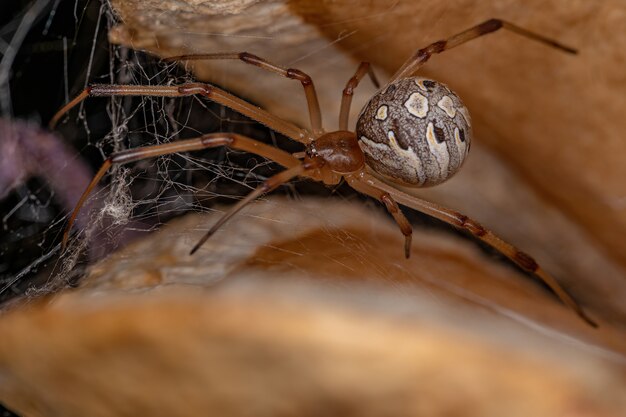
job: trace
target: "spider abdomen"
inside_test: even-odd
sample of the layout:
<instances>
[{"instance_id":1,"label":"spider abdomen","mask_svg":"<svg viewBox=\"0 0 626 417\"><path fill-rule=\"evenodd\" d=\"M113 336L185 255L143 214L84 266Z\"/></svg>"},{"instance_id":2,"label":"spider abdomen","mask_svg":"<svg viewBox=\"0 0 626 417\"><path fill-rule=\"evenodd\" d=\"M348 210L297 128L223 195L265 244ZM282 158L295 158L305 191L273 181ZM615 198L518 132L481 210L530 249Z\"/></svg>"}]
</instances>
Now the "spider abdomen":
<instances>
[{"instance_id":1,"label":"spider abdomen","mask_svg":"<svg viewBox=\"0 0 626 417\"><path fill-rule=\"evenodd\" d=\"M461 166L469 150L471 141L471 122L467 109L456 94L443 84L436 81L419 77L411 77L399 80L389 85L372 97L359 116L356 131L360 146L365 156L366 164L378 173L396 182L414 186L430 186L438 184L451 177Z\"/></svg>"}]
</instances>

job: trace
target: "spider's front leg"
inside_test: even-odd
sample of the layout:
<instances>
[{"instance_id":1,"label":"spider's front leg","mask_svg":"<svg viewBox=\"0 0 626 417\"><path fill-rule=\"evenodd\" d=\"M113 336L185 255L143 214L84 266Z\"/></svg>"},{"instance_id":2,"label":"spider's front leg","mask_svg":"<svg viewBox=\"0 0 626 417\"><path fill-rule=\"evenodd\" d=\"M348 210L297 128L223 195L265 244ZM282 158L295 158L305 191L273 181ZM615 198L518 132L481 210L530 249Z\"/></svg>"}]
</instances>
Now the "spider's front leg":
<instances>
[{"instance_id":1,"label":"spider's front leg","mask_svg":"<svg viewBox=\"0 0 626 417\"><path fill-rule=\"evenodd\" d=\"M260 186L250 193L243 199L229 209L206 233L196 244L190 252L190 256L194 254L218 229L247 205L262 195L275 189L279 186L289 181L297 176L308 176L311 172L316 170L317 165L315 160L305 160L305 161L273 176L264 181Z\"/></svg>"},{"instance_id":2,"label":"spider's front leg","mask_svg":"<svg viewBox=\"0 0 626 417\"><path fill-rule=\"evenodd\" d=\"M95 84L88 87L58 111L49 122L49 128L53 129L64 115L88 97L137 96L172 97L201 96L238 112L286 136L295 141L305 144L309 143L314 139L309 132L237 97L209 84L201 83L189 83L172 86L113 85L101 84Z\"/></svg>"},{"instance_id":3,"label":"spider's front leg","mask_svg":"<svg viewBox=\"0 0 626 417\"><path fill-rule=\"evenodd\" d=\"M489 245L510 259L522 269L533 274L546 284L564 304L574 311L578 316L593 327L597 327L597 323L588 316L577 303L560 285L553 277L540 267L538 263L529 255L499 237L472 219L458 212L405 193L365 172L361 172L358 177L354 178L350 185L357 189L363 184L387 193L394 199L401 204L414 209L438 219L456 227L467 231L477 238Z\"/></svg>"}]
</instances>

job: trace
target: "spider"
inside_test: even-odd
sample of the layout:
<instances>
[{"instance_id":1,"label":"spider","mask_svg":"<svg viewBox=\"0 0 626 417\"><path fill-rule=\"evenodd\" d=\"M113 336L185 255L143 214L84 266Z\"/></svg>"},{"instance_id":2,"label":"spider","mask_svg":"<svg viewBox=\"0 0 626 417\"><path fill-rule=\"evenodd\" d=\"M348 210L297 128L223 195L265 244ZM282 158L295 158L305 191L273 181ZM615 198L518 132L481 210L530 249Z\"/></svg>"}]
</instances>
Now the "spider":
<instances>
[{"instance_id":1,"label":"spider","mask_svg":"<svg viewBox=\"0 0 626 417\"><path fill-rule=\"evenodd\" d=\"M368 62L362 62L343 90L339 119L339 131L324 132L317 94L311 77L298 69L281 67L248 52L183 55L167 58L168 62L207 59L234 59L300 82L307 101L311 130L302 128L207 83L188 83L171 86L114 85L93 84L89 86L57 112L50 121L49 127L53 129L62 116L89 96L153 96L168 97L201 96L230 108L304 145L304 151L291 154L277 148L235 133L210 133L196 138L115 152L106 159L80 198L71 215L63 236L63 246L67 244L72 226L80 209L93 189L112 166L169 154L222 146L254 153L285 166L285 170L269 178L224 214L191 250L192 255L227 221L253 200L298 176L333 185L344 181L357 191L379 200L395 220L405 238L404 250L406 258L410 255L412 228L397 203L424 213L470 233L507 257L524 270L533 274L541 280L570 308L583 320L594 327L598 326L562 287L529 255L503 240L474 220L456 211L402 192L394 184L416 187L436 185L446 180L458 171L469 151L472 137L471 122L468 111L458 96L442 83L413 75L432 56L502 28L568 53L577 54L576 50L501 19L490 19L459 33L417 50L369 101L359 115L355 131L348 130L349 112L355 88L366 75L379 87Z\"/></svg>"}]
</instances>

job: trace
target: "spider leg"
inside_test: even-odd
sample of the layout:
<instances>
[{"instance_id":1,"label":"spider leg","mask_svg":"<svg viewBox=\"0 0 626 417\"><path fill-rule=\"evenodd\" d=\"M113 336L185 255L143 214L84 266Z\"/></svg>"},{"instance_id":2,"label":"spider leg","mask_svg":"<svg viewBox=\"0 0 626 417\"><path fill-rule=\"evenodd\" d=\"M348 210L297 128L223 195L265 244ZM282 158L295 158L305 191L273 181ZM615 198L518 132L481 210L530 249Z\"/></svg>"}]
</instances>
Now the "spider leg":
<instances>
[{"instance_id":1,"label":"spider leg","mask_svg":"<svg viewBox=\"0 0 626 417\"><path fill-rule=\"evenodd\" d=\"M412 237L412 227L409 221L404 215L395 200L391 197L389 193L381 190L379 188L373 187L353 176L346 176L345 178L350 186L361 193L368 195L381 201L385 206L387 210L392 216L398 225L402 233L405 237L405 247L404 245L405 256L408 260L410 256Z\"/></svg>"},{"instance_id":2,"label":"spider leg","mask_svg":"<svg viewBox=\"0 0 626 417\"><path fill-rule=\"evenodd\" d=\"M191 139L183 140L165 144L130 149L115 153L108 157L104 162L85 190L74 208L64 232L63 239L63 248L67 245L71 229L80 210L87 198L102 178L112 166L175 153L192 151L215 147L224 146L231 148L250 152L270 159L290 169L296 168L302 165L300 161L284 151L238 134L230 133L214 133Z\"/></svg>"},{"instance_id":3,"label":"spider leg","mask_svg":"<svg viewBox=\"0 0 626 417\"><path fill-rule=\"evenodd\" d=\"M168 86L115 85L95 84L88 87L58 111L49 122L49 128L53 129L64 114L90 96L146 96L169 97L180 97L198 95L230 108L298 142L306 144L312 141L313 137L305 130L237 97L209 84L201 83L188 83L180 85Z\"/></svg>"},{"instance_id":4,"label":"spider leg","mask_svg":"<svg viewBox=\"0 0 626 417\"><path fill-rule=\"evenodd\" d=\"M555 279L539 266L537 262L529 255L497 236L474 220L458 212L405 193L365 172L361 172L357 182L363 182L372 187L377 188L387 193L401 204L419 211L459 228L467 231L482 241L486 243L510 259L524 270L532 273L542 281L557 295L560 300L586 322L592 326L597 327L596 323L590 318L586 314L576 302L560 285Z\"/></svg>"},{"instance_id":5,"label":"spider leg","mask_svg":"<svg viewBox=\"0 0 626 417\"><path fill-rule=\"evenodd\" d=\"M348 130L349 114L354 90L358 85L364 76L368 74L373 83L376 88L381 87L371 67L370 63L366 62L361 62L354 75L348 81L343 91L339 119L339 130Z\"/></svg>"},{"instance_id":6,"label":"spider leg","mask_svg":"<svg viewBox=\"0 0 626 417\"><path fill-rule=\"evenodd\" d=\"M269 178L253 191L228 210L195 245L190 252L191 256L225 223L247 205L260 196L268 192L289 181L293 178L304 173L311 168L306 162L292 167Z\"/></svg>"},{"instance_id":7,"label":"spider leg","mask_svg":"<svg viewBox=\"0 0 626 417\"><path fill-rule=\"evenodd\" d=\"M423 65L428 61L432 54L440 53L482 36L496 31L502 28L513 32L525 37L545 44L568 53L577 54L576 50L570 47L564 45L542 35L530 31L503 20L494 18L486 21L457 34L445 40L441 40L433 43L424 48L417 50L402 66L392 77L389 84L399 79L409 77Z\"/></svg>"},{"instance_id":8,"label":"spider leg","mask_svg":"<svg viewBox=\"0 0 626 417\"><path fill-rule=\"evenodd\" d=\"M304 89L307 102L311 125L314 134L319 135L323 133L322 122L322 117L318 99L314 84L310 76L302 71L294 68L284 68L270 62L265 59L246 52L238 53L222 53L200 54L189 54L170 57L163 59L168 62L177 61L202 60L237 59L246 63L277 74L287 78L300 81Z\"/></svg>"}]
</instances>

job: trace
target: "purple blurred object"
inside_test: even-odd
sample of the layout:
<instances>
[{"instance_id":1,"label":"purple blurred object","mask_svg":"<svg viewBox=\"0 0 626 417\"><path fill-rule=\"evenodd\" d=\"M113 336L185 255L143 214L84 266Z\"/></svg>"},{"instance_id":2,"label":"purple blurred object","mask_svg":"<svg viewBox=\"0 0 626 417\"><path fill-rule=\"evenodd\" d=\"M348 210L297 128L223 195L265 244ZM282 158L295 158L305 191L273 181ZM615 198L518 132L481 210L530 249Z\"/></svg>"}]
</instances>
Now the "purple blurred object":
<instances>
[{"instance_id":1,"label":"purple blurred object","mask_svg":"<svg viewBox=\"0 0 626 417\"><path fill-rule=\"evenodd\" d=\"M92 177L93 173L89 166L77 156L76 151L64 143L58 136L35 125L25 122L0 118L0 198L6 197L10 191L31 177L37 177L45 180L54 191L59 204L65 207L68 211L72 209ZM79 227L85 226L83 217L83 224L78 223Z\"/></svg>"},{"instance_id":2,"label":"purple blurred object","mask_svg":"<svg viewBox=\"0 0 626 417\"><path fill-rule=\"evenodd\" d=\"M71 212L93 176L93 172L74 149L64 143L62 138L36 125L27 122L0 118L0 199L5 198L12 190L32 177L37 177L45 181L54 193L54 197L67 213ZM113 234L116 238L116 242L105 242L107 239L94 239L88 247L91 260L102 258L115 247L123 246L139 234L138 228L128 228L120 227L120 230ZM101 200L93 197L88 199L76 220L75 227L82 229L90 226L89 211L103 204ZM110 222L105 219L94 233L97 237L106 227L111 227ZM91 195L97 194L99 189L97 187Z\"/></svg>"}]
</instances>

